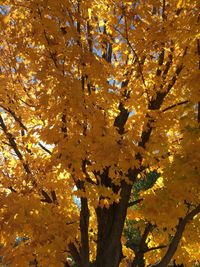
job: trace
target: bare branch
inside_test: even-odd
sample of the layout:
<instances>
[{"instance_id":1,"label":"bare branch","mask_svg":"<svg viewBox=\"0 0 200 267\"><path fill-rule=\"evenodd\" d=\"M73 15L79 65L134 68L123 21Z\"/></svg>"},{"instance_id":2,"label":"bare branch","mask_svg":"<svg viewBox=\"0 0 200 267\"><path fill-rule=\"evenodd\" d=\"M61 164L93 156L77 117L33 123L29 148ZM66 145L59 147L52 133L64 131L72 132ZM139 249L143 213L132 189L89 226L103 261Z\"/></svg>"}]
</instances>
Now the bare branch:
<instances>
[{"instance_id":1,"label":"bare branch","mask_svg":"<svg viewBox=\"0 0 200 267\"><path fill-rule=\"evenodd\" d=\"M147 252L159 249L165 248L168 246L166 245L161 245L159 246L148 248Z\"/></svg>"},{"instance_id":2,"label":"bare branch","mask_svg":"<svg viewBox=\"0 0 200 267\"><path fill-rule=\"evenodd\" d=\"M134 201L128 203L128 207L134 206L134 205L138 204L143 201L143 198L139 199L138 199Z\"/></svg>"},{"instance_id":3,"label":"bare branch","mask_svg":"<svg viewBox=\"0 0 200 267\"><path fill-rule=\"evenodd\" d=\"M185 104L189 102L190 101L186 100L181 102L180 102L172 105L162 110L162 112L168 111L169 110L175 107Z\"/></svg>"},{"instance_id":4,"label":"bare branch","mask_svg":"<svg viewBox=\"0 0 200 267\"><path fill-rule=\"evenodd\" d=\"M52 152L48 149L40 142L37 144L45 151L49 154L52 155Z\"/></svg>"}]
</instances>

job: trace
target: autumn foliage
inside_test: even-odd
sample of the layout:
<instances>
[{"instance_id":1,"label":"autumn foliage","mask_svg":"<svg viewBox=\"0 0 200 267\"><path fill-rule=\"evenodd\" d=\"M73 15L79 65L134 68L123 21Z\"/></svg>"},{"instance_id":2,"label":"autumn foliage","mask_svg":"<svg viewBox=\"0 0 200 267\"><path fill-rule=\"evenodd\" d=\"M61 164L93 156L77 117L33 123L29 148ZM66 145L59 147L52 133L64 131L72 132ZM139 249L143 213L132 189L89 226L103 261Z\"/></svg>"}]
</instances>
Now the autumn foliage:
<instances>
[{"instance_id":1,"label":"autumn foliage","mask_svg":"<svg viewBox=\"0 0 200 267\"><path fill-rule=\"evenodd\" d=\"M166 267L174 262L192 266L200 261L200 253L198 245L200 241L200 156L199 152L200 144L200 30L199 0L137 0L133 1L119 0L4 0L0 7L0 224L0 266L23 267L29 266L54 267L70 266L85 267L141 267L145 266Z\"/></svg>"}]
</instances>

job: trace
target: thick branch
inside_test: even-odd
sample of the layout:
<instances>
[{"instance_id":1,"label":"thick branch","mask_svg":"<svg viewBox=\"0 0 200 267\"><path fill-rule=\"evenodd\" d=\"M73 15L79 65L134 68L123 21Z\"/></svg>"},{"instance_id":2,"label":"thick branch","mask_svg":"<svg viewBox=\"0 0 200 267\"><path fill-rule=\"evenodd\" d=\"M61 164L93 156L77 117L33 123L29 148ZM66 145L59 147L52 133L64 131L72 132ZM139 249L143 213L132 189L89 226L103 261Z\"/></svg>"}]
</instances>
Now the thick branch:
<instances>
[{"instance_id":1,"label":"thick branch","mask_svg":"<svg viewBox=\"0 0 200 267\"><path fill-rule=\"evenodd\" d=\"M197 51L199 59L198 69L200 70L200 41L198 38L197 41ZM199 124L200 122L200 102L198 102L198 113L197 118ZM200 17L200 15L198 18L199 21Z\"/></svg>"},{"instance_id":2,"label":"thick branch","mask_svg":"<svg viewBox=\"0 0 200 267\"><path fill-rule=\"evenodd\" d=\"M138 250L135 254L134 260L133 261L131 265L131 267L141 267L145 266L144 263L144 256L145 252L149 251L148 250L146 242L148 236L151 231L153 230L154 226L152 224L148 223L145 229L140 242Z\"/></svg>"},{"instance_id":3,"label":"thick branch","mask_svg":"<svg viewBox=\"0 0 200 267\"><path fill-rule=\"evenodd\" d=\"M171 81L172 82L168 84L166 91L162 92L162 91L157 92L155 99L154 98L150 101L149 106L148 105L149 110L159 110L163 103L165 98L172 88L176 82L178 77L181 72L183 68L182 64L181 66L177 67L175 74L172 79ZM145 148L146 145L150 138L151 133L153 129L153 125L151 124L155 121L147 114L147 118L148 118L147 124L145 128L145 131L144 129L141 136L141 140L138 145L140 147ZM139 160L141 160L141 156L142 155L138 154L136 155Z\"/></svg>"},{"instance_id":4,"label":"thick branch","mask_svg":"<svg viewBox=\"0 0 200 267\"><path fill-rule=\"evenodd\" d=\"M120 112L117 117L116 117L114 122L114 126L118 128L118 131L121 136L124 132L124 127L128 119L129 113L127 109L126 109L122 103L120 103L118 109L119 107Z\"/></svg>"},{"instance_id":5,"label":"thick branch","mask_svg":"<svg viewBox=\"0 0 200 267\"><path fill-rule=\"evenodd\" d=\"M85 198L81 198L81 204L80 221L81 239L81 250L80 252L82 264L81 266L84 267L89 267L89 239L88 235L89 219L89 215L88 200Z\"/></svg>"},{"instance_id":6,"label":"thick branch","mask_svg":"<svg viewBox=\"0 0 200 267\"><path fill-rule=\"evenodd\" d=\"M194 217L196 215L199 213L200 213L200 203L197 207L190 212L183 218L179 219L179 223L178 223L176 232L171 242L165 255L161 261L160 262L153 267L167 267L170 262L172 259L177 249L179 243L181 239L186 226Z\"/></svg>"},{"instance_id":7,"label":"thick branch","mask_svg":"<svg viewBox=\"0 0 200 267\"><path fill-rule=\"evenodd\" d=\"M81 263L81 264L77 266L84 267L89 267L89 238L88 234L89 222L90 212L89 214L88 202L87 198L82 197L81 200L80 222L81 241L80 255ZM78 181L77 184L77 188L80 190L84 190L84 184L82 181Z\"/></svg>"},{"instance_id":8,"label":"thick branch","mask_svg":"<svg viewBox=\"0 0 200 267\"><path fill-rule=\"evenodd\" d=\"M167 1L163 0L162 14L163 21L164 20L166 20L166 16L165 12L166 8L166 2Z\"/></svg>"},{"instance_id":9,"label":"thick branch","mask_svg":"<svg viewBox=\"0 0 200 267\"><path fill-rule=\"evenodd\" d=\"M172 52L175 50L173 48L169 49L171 50L171 52L168 56L168 60L165 65L165 68L162 75L163 80L165 80L171 66L173 57L172 54Z\"/></svg>"},{"instance_id":10,"label":"thick branch","mask_svg":"<svg viewBox=\"0 0 200 267\"><path fill-rule=\"evenodd\" d=\"M92 53L93 47L93 43L91 31L91 26L88 20L87 23L87 39L90 53L91 51Z\"/></svg>"},{"instance_id":11,"label":"thick branch","mask_svg":"<svg viewBox=\"0 0 200 267\"><path fill-rule=\"evenodd\" d=\"M77 265L77 266L81 266L81 260L79 252L76 247L73 243L70 243L68 246L71 254L73 258Z\"/></svg>"},{"instance_id":12,"label":"thick branch","mask_svg":"<svg viewBox=\"0 0 200 267\"><path fill-rule=\"evenodd\" d=\"M183 66L181 65L177 67L175 74L172 79L171 81L172 82L168 84L167 89L163 92L164 91L159 91L157 94L155 99L152 99L152 100L149 105L149 109L152 110L158 110L161 106L164 100L164 99L169 92L172 88L176 82L178 77L181 72L183 68Z\"/></svg>"},{"instance_id":13,"label":"thick branch","mask_svg":"<svg viewBox=\"0 0 200 267\"><path fill-rule=\"evenodd\" d=\"M116 117L114 122L114 126L118 128L118 133L121 135L125 133L124 128L129 116L129 112L130 113L125 107L123 102L120 102L118 108L120 112L119 113L117 117ZM121 89L126 88L128 86L129 82L130 79L127 76L131 75L132 71L130 72L128 72L124 75L127 77L126 80L122 82ZM123 95L125 102L130 96L130 92L126 89L124 94Z\"/></svg>"}]
</instances>

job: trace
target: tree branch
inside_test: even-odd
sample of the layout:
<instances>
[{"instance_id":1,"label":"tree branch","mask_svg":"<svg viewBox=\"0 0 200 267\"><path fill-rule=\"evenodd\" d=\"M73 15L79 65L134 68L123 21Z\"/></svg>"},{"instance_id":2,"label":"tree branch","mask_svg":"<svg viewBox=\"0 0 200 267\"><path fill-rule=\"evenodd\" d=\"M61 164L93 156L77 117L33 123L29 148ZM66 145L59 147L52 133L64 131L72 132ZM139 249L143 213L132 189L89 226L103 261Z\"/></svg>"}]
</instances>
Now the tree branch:
<instances>
[{"instance_id":1,"label":"tree branch","mask_svg":"<svg viewBox=\"0 0 200 267\"><path fill-rule=\"evenodd\" d=\"M200 70L200 41L198 38L197 41L197 51L199 59L198 69ZM199 124L200 122L200 102L198 102L197 106L198 104L198 111L197 118ZM198 18L198 22L200 19L200 15Z\"/></svg>"},{"instance_id":2,"label":"tree branch","mask_svg":"<svg viewBox=\"0 0 200 267\"><path fill-rule=\"evenodd\" d=\"M144 256L145 252L149 251L148 250L146 242L148 235L153 229L155 227L150 223L148 223L145 229L140 242L139 247L132 262L131 267L144 267L145 265L144 260Z\"/></svg>"},{"instance_id":3,"label":"tree branch","mask_svg":"<svg viewBox=\"0 0 200 267\"><path fill-rule=\"evenodd\" d=\"M167 267L170 262L172 259L177 249L179 243L182 237L182 235L184 231L187 224L190 221L194 218L194 216L200 213L200 203L197 207L187 214L184 218L180 218L178 223L176 232L171 242L165 255L161 261L153 267Z\"/></svg>"},{"instance_id":4,"label":"tree branch","mask_svg":"<svg viewBox=\"0 0 200 267\"><path fill-rule=\"evenodd\" d=\"M53 203L53 201L47 193L43 190L41 190L42 196L43 194L44 199L41 199L42 202L49 203L49 204Z\"/></svg>"},{"instance_id":5,"label":"tree branch","mask_svg":"<svg viewBox=\"0 0 200 267\"><path fill-rule=\"evenodd\" d=\"M143 76L142 66L139 58L135 50L129 40L128 33L127 24L126 15L124 15L125 19L125 24L126 36L126 40L128 45L133 53L135 57L135 59L138 65L138 69L143 82L144 86L146 86L145 81L144 74Z\"/></svg>"},{"instance_id":6,"label":"tree branch","mask_svg":"<svg viewBox=\"0 0 200 267\"><path fill-rule=\"evenodd\" d=\"M138 199L134 201L128 203L128 207L134 206L134 205L138 204L143 201L143 198L139 199Z\"/></svg>"},{"instance_id":7,"label":"tree branch","mask_svg":"<svg viewBox=\"0 0 200 267\"><path fill-rule=\"evenodd\" d=\"M146 252L147 252L159 249L165 248L168 246L166 245L161 245L159 246L148 248Z\"/></svg>"},{"instance_id":8,"label":"tree branch","mask_svg":"<svg viewBox=\"0 0 200 267\"><path fill-rule=\"evenodd\" d=\"M81 197L81 202L80 221L80 225L81 239L80 258L81 262L80 266L78 263L78 266L83 267L89 267L89 238L88 234L89 222L90 212L89 214L88 202L87 198L83 197ZM77 188L80 190L84 190L84 182L82 181L78 181L76 184Z\"/></svg>"},{"instance_id":9,"label":"tree branch","mask_svg":"<svg viewBox=\"0 0 200 267\"><path fill-rule=\"evenodd\" d=\"M18 192L11 186L8 187L8 188L11 192L16 193Z\"/></svg>"},{"instance_id":10,"label":"tree branch","mask_svg":"<svg viewBox=\"0 0 200 267\"><path fill-rule=\"evenodd\" d=\"M173 77L171 81L172 82L168 84L167 88L164 92L162 91L157 92L156 97L157 98L153 98L150 102L149 107L150 110L158 110L161 106L166 96L175 84L179 75L181 72L183 68L183 65L179 65L181 66L178 66Z\"/></svg>"},{"instance_id":11,"label":"tree branch","mask_svg":"<svg viewBox=\"0 0 200 267\"><path fill-rule=\"evenodd\" d=\"M25 163L23 158L22 154L18 148L16 143L15 140L14 136L9 132L8 131L7 126L5 124L3 119L1 115L0 116L0 125L9 142L10 145L16 154L20 161L22 161L22 164L26 173L28 174L32 174L31 173L30 169L27 163Z\"/></svg>"},{"instance_id":12,"label":"tree branch","mask_svg":"<svg viewBox=\"0 0 200 267\"><path fill-rule=\"evenodd\" d=\"M1 105L2 108L6 111L12 115L15 120L20 126L20 127L26 131L27 131L27 127L23 124L21 119L19 119L21 118L17 116L16 113L9 108L7 108Z\"/></svg>"},{"instance_id":13,"label":"tree branch","mask_svg":"<svg viewBox=\"0 0 200 267\"><path fill-rule=\"evenodd\" d=\"M171 81L172 82L168 84L166 91L162 92L163 91L158 91L155 98L152 99L149 104L148 107L149 110L159 110L163 103L165 98L170 91L172 87L173 87L177 80L177 79L183 68L183 66L181 65L179 66L178 66L173 77ZM142 132L141 136L141 140L138 145L140 147L145 148L146 143L149 141L151 133L153 129L152 123L154 122L154 119L149 116L149 114L145 115L148 119L147 124L145 128ZM135 156L140 160L141 160L141 155L139 153Z\"/></svg>"},{"instance_id":14,"label":"tree branch","mask_svg":"<svg viewBox=\"0 0 200 267\"><path fill-rule=\"evenodd\" d=\"M46 152L51 155L52 155L52 152L48 149L40 142L37 144Z\"/></svg>"},{"instance_id":15,"label":"tree branch","mask_svg":"<svg viewBox=\"0 0 200 267\"><path fill-rule=\"evenodd\" d=\"M167 1L163 0L162 13L162 15L163 21L167 19L165 18L167 18L165 13L166 7L166 2Z\"/></svg>"},{"instance_id":16,"label":"tree branch","mask_svg":"<svg viewBox=\"0 0 200 267\"><path fill-rule=\"evenodd\" d=\"M68 246L71 254L73 258L77 265L77 266L81 266L81 260L79 252L76 247L73 243L70 243Z\"/></svg>"},{"instance_id":17,"label":"tree branch","mask_svg":"<svg viewBox=\"0 0 200 267\"><path fill-rule=\"evenodd\" d=\"M162 110L162 112L168 111L169 110L175 107L185 104L189 102L189 100L185 100L185 101L180 102L172 105Z\"/></svg>"},{"instance_id":18,"label":"tree branch","mask_svg":"<svg viewBox=\"0 0 200 267\"><path fill-rule=\"evenodd\" d=\"M120 111L120 112L117 117L116 117L114 122L114 126L118 128L118 132L121 136L124 132L124 127L128 119L129 113L127 109L126 109L122 103L120 103L118 108Z\"/></svg>"},{"instance_id":19,"label":"tree branch","mask_svg":"<svg viewBox=\"0 0 200 267\"><path fill-rule=\"evenodd\" d=\"M21 161L23 166L26 173L27 174L31 174L31 171L29 167L28 163L24 162L24 159L22 154L18 148L18 147L15 140L14 136L9 132L8 131L7 127L5 124L3 119L1 115L0 116L0 125L9 142L9 144L12 148L18 157L20 161ZM43 190L41 192L44 197L45 198L40 200L43 202L49 203L53 203L56 198L56 197L54 190L52 194L53 200L51 199L47 193ZM11 187L8 188L13 192L16 192L16 190L14 191L15 190ZM33 185L35 185L37 184L35 180L32 180Z\"/></svg>"}]
</instances>

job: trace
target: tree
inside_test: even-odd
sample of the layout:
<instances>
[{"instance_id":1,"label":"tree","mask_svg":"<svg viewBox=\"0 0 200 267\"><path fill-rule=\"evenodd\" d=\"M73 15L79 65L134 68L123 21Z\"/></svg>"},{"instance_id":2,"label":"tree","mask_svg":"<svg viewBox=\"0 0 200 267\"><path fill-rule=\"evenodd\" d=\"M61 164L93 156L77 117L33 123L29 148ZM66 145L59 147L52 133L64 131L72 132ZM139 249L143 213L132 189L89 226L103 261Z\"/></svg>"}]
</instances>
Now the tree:
<instances>
[{"instance_id":1,"label":"tree","mask_svg":"<svg viewBox=\"0 0 200 267\"><path fill-rule=\"evenodd\" d=\"M173 0L100 1L82 0L5 0L1 6L0 59L0 106L1 166L0 208L1 227L0 236L2 263L11 266L68 266L67 258L72 260L77 267L153 266L164 267L174 262L190 266L200 260L198 250L200 201L199 194L199 175L200 171L199 140L200 106L199 84L200 80L199 1ZM140 187L147 174L159 173L159 177L148 182L144 187ZM131 224L134 240L128 240L127 229ZM16 238L23 240L15 247ZM75 200L75 196L81 201L79 206ZM128 241L135 245L129 246Z\"/></svg>"}]
</instances>

